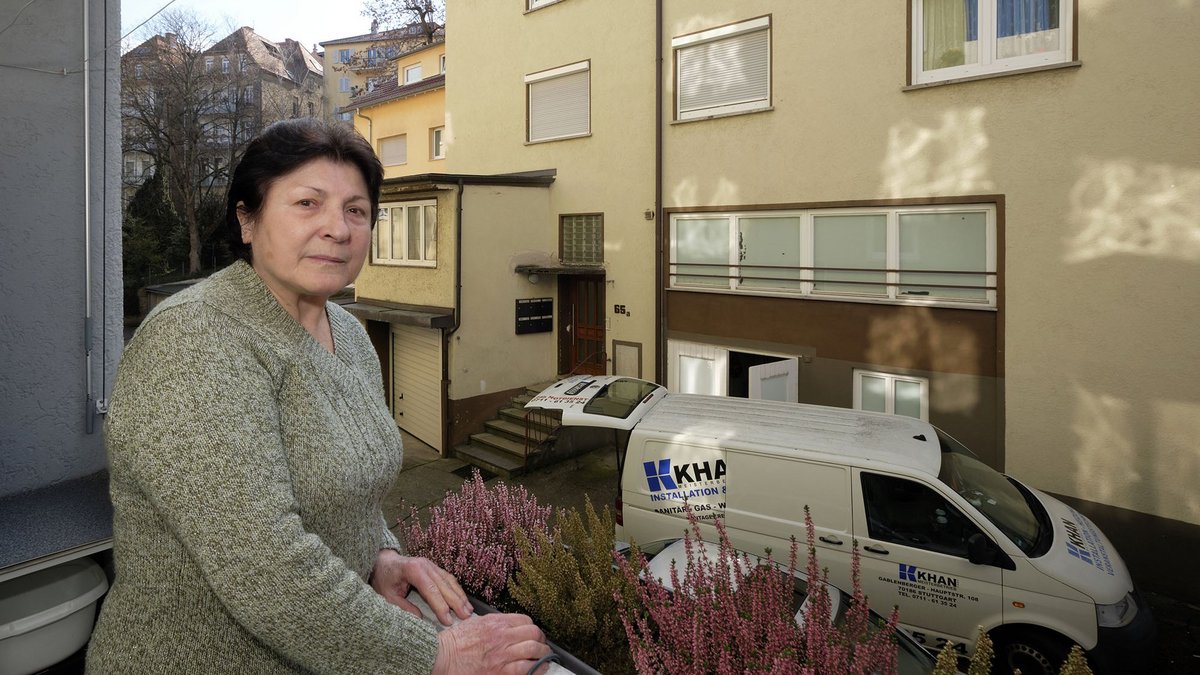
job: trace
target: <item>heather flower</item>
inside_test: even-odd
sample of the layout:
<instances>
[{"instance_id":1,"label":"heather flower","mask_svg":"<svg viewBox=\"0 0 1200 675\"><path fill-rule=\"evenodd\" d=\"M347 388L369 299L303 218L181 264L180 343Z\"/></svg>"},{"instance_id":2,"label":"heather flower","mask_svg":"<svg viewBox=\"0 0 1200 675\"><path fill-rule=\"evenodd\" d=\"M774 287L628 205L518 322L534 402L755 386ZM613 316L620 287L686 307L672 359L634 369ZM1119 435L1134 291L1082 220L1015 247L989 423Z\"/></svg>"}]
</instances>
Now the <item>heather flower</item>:
<instances>
[{"instance_id":1,"label":"heather flower","mask_svg":"<svg viewBox=\"0 0 1200 675\"><path fill-rule=\"evenodd\" d=\"M511 486L499 481L489 489L484 482L477 469L457 493L448 493L441 503L431 509L428 526L421 525L415 507L405 533L406 549L413 555L426 557L453 574L467 592L491 603L506 588L517 564L518 552L516 532L548 534L550 507L542 507L523 486Z\"/></svg>"}]
</instances>

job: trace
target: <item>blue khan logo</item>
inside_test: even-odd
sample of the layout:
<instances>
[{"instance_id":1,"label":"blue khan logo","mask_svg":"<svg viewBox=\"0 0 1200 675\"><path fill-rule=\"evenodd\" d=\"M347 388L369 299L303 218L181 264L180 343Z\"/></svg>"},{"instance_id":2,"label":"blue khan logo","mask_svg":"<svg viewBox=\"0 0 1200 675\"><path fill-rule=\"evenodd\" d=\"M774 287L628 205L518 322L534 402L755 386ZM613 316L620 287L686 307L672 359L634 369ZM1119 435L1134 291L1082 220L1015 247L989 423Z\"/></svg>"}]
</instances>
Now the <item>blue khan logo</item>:
<instances>
[{"instance_id":1,"label":"blue khan logo","mask_svg":"<svg viewBox=\"0 0 1200 675\"><path fill-rule=\"evenodd\" d=\"M652 492L658 492L664 489L677 489L677 485L673 479L671 473L671 459L664 459L658 460L657 464L651 461L644 462L644 468L648 483L649 490Z\"/></svg>"}]
</instances>

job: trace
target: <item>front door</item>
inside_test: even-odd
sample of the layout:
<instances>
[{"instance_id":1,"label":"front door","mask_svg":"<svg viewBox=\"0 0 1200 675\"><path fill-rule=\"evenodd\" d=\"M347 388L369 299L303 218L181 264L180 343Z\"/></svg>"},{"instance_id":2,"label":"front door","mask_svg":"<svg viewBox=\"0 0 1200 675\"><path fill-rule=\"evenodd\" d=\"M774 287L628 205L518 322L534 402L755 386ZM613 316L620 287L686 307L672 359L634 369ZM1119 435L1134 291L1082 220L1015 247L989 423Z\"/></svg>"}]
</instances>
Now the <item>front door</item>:
<instances>
[{"instance_id":1,"label":"front door","mask_svg":"<svg viewBox=\"0 0 1200 675\"><path fill-rule=\"evenodd\" d=\"M561 345L560 371L565 373L601 375L606 374L606 343L604 319L604 277L596 275L561 277L562 308L560 328Z\"/></svg>"}]
</instances>

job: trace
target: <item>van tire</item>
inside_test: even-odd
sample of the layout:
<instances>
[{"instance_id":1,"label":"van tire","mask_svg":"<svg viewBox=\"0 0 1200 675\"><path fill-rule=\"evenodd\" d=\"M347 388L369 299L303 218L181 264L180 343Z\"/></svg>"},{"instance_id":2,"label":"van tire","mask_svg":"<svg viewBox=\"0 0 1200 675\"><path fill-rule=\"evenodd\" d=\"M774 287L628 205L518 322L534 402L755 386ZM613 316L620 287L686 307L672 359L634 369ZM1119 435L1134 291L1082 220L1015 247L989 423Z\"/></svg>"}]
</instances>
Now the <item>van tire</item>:
<instances>
[{"instance_id":1,"label":"van tire","mask_svg":"<svg viewBox=\"0 0 1200 675\"><path fill-rule=\"evenodd\" d=\"M994 675L1009 675L1018 669L1022 675L1057 675L1069 652L1069 645L1065 639L1047 630L1030 627L1009 629L993 636L994 648L994 661L992 671Z\"/></svg>"}]
</instances>

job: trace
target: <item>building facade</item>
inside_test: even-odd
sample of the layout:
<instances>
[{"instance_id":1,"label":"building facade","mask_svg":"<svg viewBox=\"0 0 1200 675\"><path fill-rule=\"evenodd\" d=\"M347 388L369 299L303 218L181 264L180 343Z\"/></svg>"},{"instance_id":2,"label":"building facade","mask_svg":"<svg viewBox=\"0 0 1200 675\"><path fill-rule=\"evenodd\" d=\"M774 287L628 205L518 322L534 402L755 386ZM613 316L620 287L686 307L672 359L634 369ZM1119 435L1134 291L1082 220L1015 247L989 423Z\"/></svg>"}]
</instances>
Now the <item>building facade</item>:
<instances>
[{"instance_id":1,"label":"building facade","mask_svg":"<svg viewBox=\"0 0 1200 675\"><path fill-rule=\"evenodd\" d=\"M406 53L443 37L441 33L436 34L433 40L426 38L424 26L413 24L398 29L379 31L377 22L373 22L371 32L327 41L319 44L324 50L322 58L324 71L327 75L325 86L327 114L335 116L345 122L352 123L352 114L349 110L337 111L347 107L354 97L373 91L374 87L390 79L396 74L394 58L398 54Z\"/></svg>"}]
</instances>

